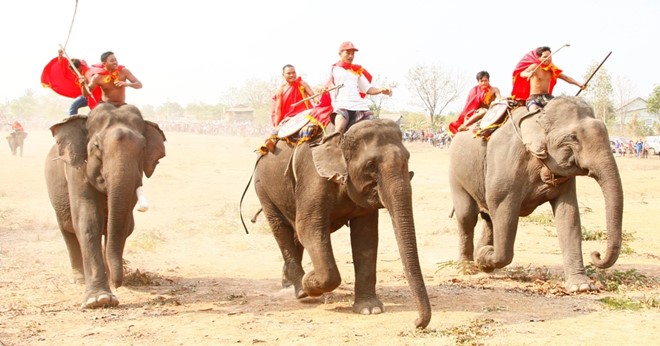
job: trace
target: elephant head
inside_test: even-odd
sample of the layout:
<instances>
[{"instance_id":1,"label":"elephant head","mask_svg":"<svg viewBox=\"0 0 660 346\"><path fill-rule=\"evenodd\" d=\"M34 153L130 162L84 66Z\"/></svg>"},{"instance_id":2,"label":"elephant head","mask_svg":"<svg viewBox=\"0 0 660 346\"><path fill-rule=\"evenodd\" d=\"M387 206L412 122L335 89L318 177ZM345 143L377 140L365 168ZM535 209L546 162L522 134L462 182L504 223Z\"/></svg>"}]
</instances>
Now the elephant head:
<instances>
[{"instance_id":1,"label":"elephant head","mask_svg":"<svg viewBox=\"0 0 660 346\"><path fill-rule=\"evenodd\" d=\"M592 260L597 268L608 268L616 262L620 250L622 238L622 224L623 196L622 185L616 162L610 147L607 128L601 120L595 118L593 110L585 101L576 97L556 97L537 115L523 119L520 125L523 142L527 144L530 151L535 153L553 175L569 177L579 175L587 175L595 179L601 187L605 200L608 243L604 259L597 250L591 254Z\"/></svg>"},{"instance_id":2,"label":"elephant head","mask_svg":"<svg viewBox=\"0 0 660 346\"><path fill-rule=\"evenodd\" d=\"M409 153L402 143L402 134L397 124L390 120L372 120L355 123L343 136L338 133L334 133L312 149L314 163L318 172L321 176L345 185L347 193L353 202L362 208L373 209L386 208L390 214L405 272L419 311L419 317L415 325L424 327L430 322L431 310L419 262L413 214L411 181L412 175L408 168Z\"/></svg>"},{"instance_id":3,"label":"elephant head","mask_svg":"<svg viewBox=\"0 0 660 346\"><path fill-rule=\"evenodd\" d=\"M150 177L159 161L165 154L164 142L166 138L157 124L144 120L136 107L131 105L116 107L110 104L101 103L87 116L74 116L54 125L50 128L58 146L58 158L65 161L70 166L85 173L86 183L106 196L108 205L102 206L107 212L106 239L106 258L110 272L110 280L117 287L121 286L123 277L122 258L125 241L132 231L134 226L132 210L137 201L136 189L141 186L143 174Z\"/></svg>"}]
</instances>

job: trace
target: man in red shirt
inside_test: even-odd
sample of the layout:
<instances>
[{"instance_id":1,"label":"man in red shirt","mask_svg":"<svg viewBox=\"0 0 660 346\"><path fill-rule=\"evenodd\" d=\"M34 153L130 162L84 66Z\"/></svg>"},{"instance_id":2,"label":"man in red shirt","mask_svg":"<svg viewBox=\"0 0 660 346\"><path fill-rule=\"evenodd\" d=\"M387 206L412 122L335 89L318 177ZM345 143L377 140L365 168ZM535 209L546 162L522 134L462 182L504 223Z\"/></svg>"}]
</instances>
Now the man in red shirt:
<instances>
[{"instance_id":1,"label":"man in red shirt","mask_svg":"<svg viewBox=\"0 0 660 346\"><path fill-rule=\"evenodd\" d=\"M449 125L449 129L453 135L460 131L465 131L472 124L481 119L486 112L493 101L501 98L499 89L490 85L489 79L490 77L488 71L480 71L476 76L478 83L476 86L471 89L467 99L463 110L457 119Z\"/></svg>"},{"instance_id":2,"label":"man in red shirt","mask_svg":"<svg viewBox=\"0 0 660 346\"><path fill-rule=\"evenodd\" d=\"M301 77L298 77L294 66L290 64L286 64L282 70L285 81L278 89L273 97L274 102L273 111L271 115L273 126L277 126L286 118L291 117L305 110L313 107L311 100L299 102L315 94L307 82L303 81Z\"/></svg>"}]
</instances>

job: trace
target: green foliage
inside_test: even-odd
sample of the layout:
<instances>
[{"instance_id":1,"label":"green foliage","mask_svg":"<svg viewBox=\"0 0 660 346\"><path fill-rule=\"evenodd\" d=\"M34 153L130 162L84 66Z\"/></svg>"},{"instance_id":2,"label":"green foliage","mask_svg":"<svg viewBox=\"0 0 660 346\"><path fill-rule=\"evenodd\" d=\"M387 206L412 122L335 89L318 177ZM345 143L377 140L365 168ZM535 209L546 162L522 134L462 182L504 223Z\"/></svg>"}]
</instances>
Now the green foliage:
<instances>
[{"instance_id":1,"label":"green foliage","mask_svg":"<svg viewBox=\"0 0 660 346\"><path fill-rule=\"evenodd\" d=\"M647 100L647 110L651 113L659 114L660 112L660 85L656 85Z\"/></svg>"},{"instance_id":2,"label":"green foliage","mask_svg":"<svg viewBox=\"0 0 660 346\"><path fill-rule=\"evenodd\" d=\"M492 319L476 319L471 321L468 325L448 328L439 331L439 335L452 336L455 338L455 345L480 345L484 343L480 340L487 336L491 336L493 333L492 325L497 323Z\"/></svg>"},{"instance_id":3,"label":"green foliage","mask_svg":"<svg viewBox=\"0 0 660 346\"><path fill-rule=\"evenodd\" d=\"M133 235L130 239L130 244L131 248L132 248L150 251L153 250L166 241L162 234L158 231L151 230L151 231L142 232Z\"/></svg>"},{"instance_id":4,"label":"green foliage","mask_svg":"<svg viewBox=\"0 0 660 346\"><path fill-rule=\"evenodd\" d=\"M532 223L541 225L546 226L553 226L554 224L554 218L552 214L550 213L543 213L541 214L530 214L529 216L520 218L522 219L520 220L527 223Z\"/></svg>"},{"instance_id":5,"label":"green foliage","mask_svg":"<svg viewBox=\"0 0 660 346\"><path fill-rule=\"evenodd\" d=\"M637 298L615 297L605 297L597 300L599 301L609 308L613 310L629 310L636 311L644 308L647 309L660 309L660 299L654 296L653 296L646 298L647 297Z\"/></svg>"},{"instance_id":6,"label":"green foliage","mask_svg":"<svg viewBox=\"0 0 660 346\"><path fill-rule=\"evenodd\" d=\"M607 124L613 123L615 109L612 102L613 94L613 89L610 74L604 66L598 70L589 83L587 89L582 92L581 96L588 100L594 110L596 118L603 120ZM600 62L594 62L587 70L584 76L584 82L594 72Z\"/></svg>"},{"instance_id":7,"label":"green foliage","mask_svg":"<svg viewBox=\"0 0 660 346\"><path fill-rule=\"evenodd\" d=\"M477 264L473 261L447 261L445 262L441 262L437 264L436 269L436 273L445 269L450 268L455 269L458 274L465 275L472 275L477 274L480 270Z\"/></svg>"},{"instance_id":8,"label":"green foliage","mask_svg":"<svg viewBox=\"0 0 660 346\"><path fill-rule=\"evenodd\" d=\"M658 285L660 282L657 278L646 276L635 269L631 269L624 271L615 270L611 271L599 269L592 265L585 266L587 276L601 283L606 291L614 292L627 289L636 289L651 288Z\"/></svg>"}]
</instances>

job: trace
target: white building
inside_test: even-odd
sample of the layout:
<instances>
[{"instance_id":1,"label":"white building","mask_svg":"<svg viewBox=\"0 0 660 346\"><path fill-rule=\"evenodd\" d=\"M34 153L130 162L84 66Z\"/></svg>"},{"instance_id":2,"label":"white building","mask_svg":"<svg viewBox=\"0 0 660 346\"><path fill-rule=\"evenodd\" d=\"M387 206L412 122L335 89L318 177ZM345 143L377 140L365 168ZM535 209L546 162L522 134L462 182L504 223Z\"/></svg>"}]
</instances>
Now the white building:
<instances>
[{"instance_id":1,"label":"white building","mask_svg":"<svg viewBox=\"0 0 660 346\"><path fill-rule=\"evenodd\" d=\"M616 123L620 125L623 116L623 124L629 124L632 120L644 122L645 126L650 127L654 126L656 124L660 123L660 115L658 114L650 113L647 108L647 103L644 99L637 97L626 102L616 110Z\"/></svg>"}]
</instances>

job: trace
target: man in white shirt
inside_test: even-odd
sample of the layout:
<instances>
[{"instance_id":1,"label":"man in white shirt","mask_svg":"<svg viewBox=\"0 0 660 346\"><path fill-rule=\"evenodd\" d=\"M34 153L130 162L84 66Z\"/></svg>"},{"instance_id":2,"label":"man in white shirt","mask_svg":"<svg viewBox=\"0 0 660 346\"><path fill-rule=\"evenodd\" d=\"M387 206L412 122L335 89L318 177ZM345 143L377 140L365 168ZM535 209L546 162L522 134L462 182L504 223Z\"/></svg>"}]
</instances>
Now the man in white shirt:
<instances>
[{"instance_id":1,"label":"man in white shirt","mask_svg":"<svg viewBox=\"0 0 660 346\"><path fill-rule=\"evenodd\" d=\"M339 55L341 60L333 65L331 71L327 87L329 88L343 84L343 87L331 91L332 105L334 109L333 120L336 130L343 134L351 126L358 121L366 119L371 119L373 115L365 98L368 95L386 94L391 97L392 91L386 88L378 88L371 85L372 76L362 66L352 64L355 54L359 50L349 41L341 43L339 50Z\"/></svg>"}]
</instances>

